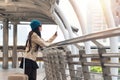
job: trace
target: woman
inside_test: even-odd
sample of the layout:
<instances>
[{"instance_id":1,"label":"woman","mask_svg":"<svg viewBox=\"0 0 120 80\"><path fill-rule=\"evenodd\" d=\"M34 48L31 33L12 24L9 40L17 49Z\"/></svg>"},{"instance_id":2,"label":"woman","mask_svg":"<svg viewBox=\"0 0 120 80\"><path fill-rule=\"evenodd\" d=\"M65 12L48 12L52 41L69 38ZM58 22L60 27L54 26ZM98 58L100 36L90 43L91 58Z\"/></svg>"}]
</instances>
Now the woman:
<instances>
[{"instance_id":1,"label":"woman","mask_svg":"<svg viewBox=\"0 0 120 80\"><path fill-rule=\"evenodd\" d=\"M28 75L29 80L36 80L37 70L38 66L36 62L37 52L38 54L38 49L42 49L42 47L47 46L49 46L51 43L56 37L57 35L57 31L48 41L44 41L41 37L42 25L40 21L36 20L32 20L30 24L32 30L29 32L28 38L26 42L26 46L25 51L26 53L24 57L26 58L22 59L20 66L20 68L23 68L25 66L25 68L24 73ZM25 60L25 64L24 66L23 64Z\"/></svg>"}]
</instances>

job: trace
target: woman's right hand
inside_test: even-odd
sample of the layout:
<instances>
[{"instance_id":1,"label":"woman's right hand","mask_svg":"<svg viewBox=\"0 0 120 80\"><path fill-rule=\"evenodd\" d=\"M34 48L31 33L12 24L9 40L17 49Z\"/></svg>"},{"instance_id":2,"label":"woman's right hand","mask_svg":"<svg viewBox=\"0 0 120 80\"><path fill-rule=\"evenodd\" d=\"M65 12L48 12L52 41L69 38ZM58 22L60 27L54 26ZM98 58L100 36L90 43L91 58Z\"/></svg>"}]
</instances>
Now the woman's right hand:
<instances>
[{"instance_id":1,"label":"woman's right hand","mask_svg":"<svg viewBox=\"0 0 120 80\"><path fill-rule=\"evenodd\" d=\"M58 35L57 32L57 30L54 35L57 36Z\"/></svg>"}]
</instances>

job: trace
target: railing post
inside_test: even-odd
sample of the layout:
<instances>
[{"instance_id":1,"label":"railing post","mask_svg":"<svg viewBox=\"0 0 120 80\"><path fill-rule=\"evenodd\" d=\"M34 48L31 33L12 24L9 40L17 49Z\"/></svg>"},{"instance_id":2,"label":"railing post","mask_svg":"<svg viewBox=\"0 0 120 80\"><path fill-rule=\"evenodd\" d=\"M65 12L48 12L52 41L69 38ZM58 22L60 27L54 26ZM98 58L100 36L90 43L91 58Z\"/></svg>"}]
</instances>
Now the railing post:
<instances>
[{"instance_id":1,"label":"railing post","mask_svg":"<svg viewBox=\"0 0 120 80\"><path fill-rule=\"evenodd\" d=\"M80 58L79 58L81 62L82 70L84 78L84 80L90 80L90 77L89 70L88 66L84 65L84 62L87 62L87 58L82 57L83 54L85 54L85 50L79 50L79 54Z\"/></svg>"},{"instance_id":2,"label":"railing post","mask_svg":"<svg viewBox=\"0 0 120 80\"><path fill-rule=\"evenodd\" d=\"M2 57L3 61L3 66L2 64L3 69L8 69L8 44L9 40L8 42L9 38L9 32L8 28L9 20L7 18L3 20L3 59Z\"/></svg>"},{"instance_id":3,"label":"railing post","mask_svg":"<svg viewBox=\"0 0 120 80\"><path fill-rule=\"evenodd\" d=\"M109 59L107 58L105 58L101 55L106 53L106 50L103 48L99 48L98 51L100 57L100 61L103 73L103 76L104 80L112 80L112 78L107 74L110 74L110 67L103 66L105 65L103 64L109 61Z\"/></svg>"},{"instance_id":4,"label":"railing post","mask_svg":"<svg viewBox=\"0 0 120 80\"><path fill-rule=\"evenodd\" d=\"M66 77L65 66L66 62L65 64L65 59L63 53L65 53L61 50L60 50L57 52L58 56L60 69L62 80L67 80Z\"/></svg>"},{"instance_id":5,"label":"railing post","mask_svg":"<svg viewBox=\"0 0 120 80\"><path fill-rule=\"evenodd\" d=\"M54 66L56 66L55 62L55 58L56 54L55 55L54 51L50 51L52 52L50 55L51 66L52 70L53 80L57 80L57 76L56 73L57 75L56 67Z\"/></svg>"},{"instance_id":6,"label":"railing post","mask_svg":"<svg viewBox=\"0 0 120 80\"><path fill-rule=\"evenodd\" d=\"M62 80L61 77L62 77L61 74L60 69L61 67L59 63L58 53L59 51L58 50L54 50L54 55L53 53L54 58L53 56L54 60L54 65L53 63L54 67L54 70L55 68L57 80ZM60 52L60 54L61 54L61 53Z\"/></svg>"},{"instance_id":7,"label":"railing post","mask_svg":"<svg viewBox=\"0 0 120 80\"><path fill-rule=\"evenodd\" d=\"M44 58L43 59L45 67L46 79L49 80L49 75L47 74L48 72L48 68L47 70L48 64L48 57L46 52L44 52L43 55Z\"/></svg>"},{"instance_id":8,"label":"railing post","mask_svg":"<svg viewBox=\"0 0 120 80\"><path fill-rule=\"evenodd\" d=\"M47 80L55 80L53 78L52 71L51 62L50 55L48 51L49 50L44 50L43 55L45 57L44 60L45 67L46 77Z\"/></svg>"},{"instance_id":9,"label":"railing post","mask_svg":"<svg viewBox=\"0 0 120 80\"><path fill-rule=\"evenodd\" d=\"M72 80L76 80L75 76L74 65L74 64L69 63L74 61L72 60L74 59L70 58L71 52L69 51L66 52L68 63L69 71L71 79Z\"/></svg>"}]
</instances>

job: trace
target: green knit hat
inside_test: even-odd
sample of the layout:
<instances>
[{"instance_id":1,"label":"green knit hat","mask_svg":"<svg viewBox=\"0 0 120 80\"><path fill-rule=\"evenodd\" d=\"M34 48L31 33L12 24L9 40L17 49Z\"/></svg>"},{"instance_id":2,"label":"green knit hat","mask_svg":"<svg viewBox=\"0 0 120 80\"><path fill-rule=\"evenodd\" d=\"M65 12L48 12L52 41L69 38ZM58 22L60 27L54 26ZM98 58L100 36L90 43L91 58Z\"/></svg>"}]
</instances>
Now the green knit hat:
<instances>
[{"instance_id":1,"label":"green knit hat","mask_svg":"<svg viewBox=\"0 0 120 80\"><path fill-rule=\"evenodd\" d=\"M32 20L30 24L32 30L33 30L38 27L41 26L41 22L38 20Z\"/></svg>"}]
</instances>

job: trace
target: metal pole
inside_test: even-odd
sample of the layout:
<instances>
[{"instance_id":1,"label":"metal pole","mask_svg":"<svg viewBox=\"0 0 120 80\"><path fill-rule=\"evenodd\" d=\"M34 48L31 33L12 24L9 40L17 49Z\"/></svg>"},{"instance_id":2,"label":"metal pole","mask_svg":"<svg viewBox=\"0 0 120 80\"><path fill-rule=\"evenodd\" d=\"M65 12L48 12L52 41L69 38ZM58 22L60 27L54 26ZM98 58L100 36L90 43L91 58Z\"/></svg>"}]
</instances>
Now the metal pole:
<instances>
[{"instance_id":1,"label":"metal pole","mask_svg":"<svg viewBox=\"0 0 120 80\"><path fill-rule=\"evenodd\" d=\"M116 26L115 23L112 12L110 5L108 5L108 0L100 0L101 2L102 7L106 21L109 28L112 28ZM112 52L116 53L119 52L118 47L118 37L111 37L110 40L110 45L111 49L110 47L111 51ZM115 75L118 75L118 68L111 68L111 73ZM119 63L119 59L117 58L111 58L111 62L114 63ZM117 77L112 77L112 80L117 80Z\"/></svg>"},{"instance_id":2,"label":"metal pole","mask_svg":"<svg viewBox=\"0 0 120 80\"><path fill-rule=\"evenodd\" d=\"M13 48L12 61L12 67L15 68L17 67L18 58L17 60L18 56L17 55L17 23L15 22L12 24L14 25L13 28Z\"/></svg>"},{"instance_id":3,"label":"metal pole","mask_svg":"<svg viewBox=\"0 0 120 80\"><path fill-rule=\"evenodd\" d=\"M68 21L66 17L59 6L56 4L55 5L55 9L58 13L62 19L63 23L63 25L64 23L66 28L67 28L69 35L69 39L72 38L74 38L73 32L71 26ZM76 52L77 50L77 48L73 45L70 46L70 47L72 54L78 53Z\"/></svg>"},{"instance_id":4,"label":"metal pole","mask_svg":"<svg viewBox=\"0 0 120 80\"><path fill-rule=\"evenodd\" d=\"M55 9L59 14L62 19L64 24L65 24L65 26L67 29L70 35L69 34L69 38L73 38L74 34L73 36L73 30L72 32L71 26L66 18L66 17L62 11L61 11L60 7L56 4L55 5Z\"/></svg>"},{"instance_id":5,"label":"metal pole","mask_svg":"<svg viewBox=\"0 0 120 80\"><path fill-rule=\"evenodd\" d=\"M3 21L3 66L2 64L3 69L7 69L8 67L8 32L9 34L8 27L8 23L9 21L6 17Z\"/></svg>"},{"instance_id":6,"label":"metal pole","mask_svg":"<svg viewBox=\"0 0 120 80\"><path fill-rule=\"evenodd\" d=\"M84 62L87 62L87 58L82 57L82 55L86 54L85 51L86 50L79 50L79 61L81 62L83 75L84 76L84 80L90 80L90 77L89 70L88 66L84 65Z\"/></svg>"},{"instance_id":7,"label":"metal pole","mask_svg":"<svg viewBox=\"0 0 120 80\"><path fill-rule=\"evenodd\" d=\"M98 39L102 39L110 37L119 36L120 34L120 28L115 28L113 29L109 29L107 30L94 33L93 33L79 37L71 39L70 39L63 41L51 44L49 47L60 46L68 45L77 43L89 41Z\"/></svg>"},{"instance_id":8,"label":"metal pole","mask_svg":"<svg viewBox=\"0 0 120 80\"><path fill-rule=\"evenodd\" d=\"M102 54L106 54L106 50L103 48L99 48L98 51L100 57L100 61L103 73L102 72L103 76L103 79L106 80L112 80L111 77L112 76L108 76L110 73L110 67L107 67L103 65L109 61L109 58L106 58L102 56Z\"/></svg>"},{"instance_id":9,"label":"metal pole","mask_svg":"<svg viewBox=\"0 0 120 80\"><path fill-rule=\"evenodd\" d=\"M76 80L75 76L75 72L74 69L75 69L73 64L70 64L70 62L73 62L73 59L69 57L71 54L71 53L72 52L68 51L65 53L67 54L67 58L69 70L71 80Z\"/></svg>"},{"instance_id":10,"label":"metal pole","mask_svg":"<svg viewBox=\"0 0 120 80\"><path fill-rule=\"evenodd\" d=\"M79 9L79 5L77 4L76 0L69 0L78 18L79 22L80 23L83 35L84 35L88 34L88 29L87 31L88 27L87 29L87 23L83 17L83 15L81 11L81 9ZM89 42L85 42L85 50L87 54L90 54L91 52L90 46L90 42L88 41ZM90 57L88 60L89 61L91 61Z\"/></svg>"}]
</instances>

